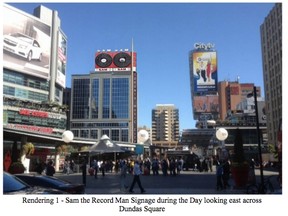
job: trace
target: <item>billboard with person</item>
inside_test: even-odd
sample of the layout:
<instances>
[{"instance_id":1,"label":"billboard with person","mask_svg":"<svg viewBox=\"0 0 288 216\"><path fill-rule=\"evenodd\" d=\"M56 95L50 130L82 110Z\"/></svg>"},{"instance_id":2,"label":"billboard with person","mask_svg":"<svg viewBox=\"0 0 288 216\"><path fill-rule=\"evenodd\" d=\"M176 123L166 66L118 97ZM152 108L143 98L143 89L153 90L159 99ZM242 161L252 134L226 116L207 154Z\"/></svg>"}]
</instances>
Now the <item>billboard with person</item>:
<instances>
[{"instance_id":1,"label":"billboard with person","mask_svg":"<svg viewBox=\"0 0 288 216\"><path fill-rule=\"evenodd\" d=\"M194 92L202 92L213 91L217 91L217 59L216 52L214 51L197 51L192 53L192 63L193 67L192 68L194 83Z\"/></svg>"}]
</instances>

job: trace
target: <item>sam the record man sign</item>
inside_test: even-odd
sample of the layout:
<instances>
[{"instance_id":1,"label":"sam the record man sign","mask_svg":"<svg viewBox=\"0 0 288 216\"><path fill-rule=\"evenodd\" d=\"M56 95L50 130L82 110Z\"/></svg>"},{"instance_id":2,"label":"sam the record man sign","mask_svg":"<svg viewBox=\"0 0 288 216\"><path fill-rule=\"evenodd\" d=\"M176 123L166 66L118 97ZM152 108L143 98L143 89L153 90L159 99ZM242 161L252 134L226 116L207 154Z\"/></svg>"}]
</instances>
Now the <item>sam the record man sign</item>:
<instances>
[{"instance_id":1,"label":"sam the record man sign","mask_svg":"<svg viewBox=\"0 0 288 216\"><path fill-rule=\"evenodd\" d=\"M133 56L132 58L132 53L127 51L122 51L118 52L118 51L113 52L109 51L107 51L102 52L97 52L95 56L95 71L131 71L133 66L133 71L136 71L136 54L137 53L133 52Z\"/></svg>"}]
</instances>

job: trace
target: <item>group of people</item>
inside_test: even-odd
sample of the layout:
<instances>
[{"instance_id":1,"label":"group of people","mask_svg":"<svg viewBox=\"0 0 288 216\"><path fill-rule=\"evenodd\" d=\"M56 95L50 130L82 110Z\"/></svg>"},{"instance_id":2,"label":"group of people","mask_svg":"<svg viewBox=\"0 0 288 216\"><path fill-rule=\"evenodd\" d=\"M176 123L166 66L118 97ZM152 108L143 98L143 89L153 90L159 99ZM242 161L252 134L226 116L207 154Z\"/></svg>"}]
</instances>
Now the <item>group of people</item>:
<instances>
[{"instance_id":1,"label":"group of people","mask_svg":"<svg viewBox=\"0 0 288 216\"><path fill-rule=\"evenodd\" d=\"M50 159L47 163L43 162L43 161L37 164L36 168L36 172L39 174L43 174L44 173L48 176L53 176L55 173L55 169L53 165L53 161L51 160Z\"/></svg>"},{"instance_id":2,"label":"group of people","mask_svg":"<svg viewBox=\"0 0 288 216\"><path fill-rule=\"evenodd\" d=\"M65 160L64 162L63 169L63 173L66 173L68 175L71 173L73 173L75 164L73 160Z\"/></svg>"},{"instance_id":3,"label":"group of people","mask_svg":"<svg viewBox=\"0 0 288 216\"><path fill-rule=\"evenodd\" d=\"M143 187L141 183L140 176L143 172L139 161L135 160L129 161L129 165L126 160L121 160L116 162L115 167L115 172L118 173L120 169L120 190L123 191L127 191L129 187L129 193L134 193L133 189L136 183L137 183L141 191L141 193L145 193L145 189ZM101 171L103 178L105 175L107 162L103 161L98 161L94 159L91 164L90 170L89 172L93 173L93 174L96 180L97 179L99 170ZM130 187L128 186L126 181L126 177L128 173L132 173L134 177ZM86 173L82 174L86 176ZM133 161L133 166L132 164ZM86 179L85 182L86 184Z\"/></svg>"}]
</instances>

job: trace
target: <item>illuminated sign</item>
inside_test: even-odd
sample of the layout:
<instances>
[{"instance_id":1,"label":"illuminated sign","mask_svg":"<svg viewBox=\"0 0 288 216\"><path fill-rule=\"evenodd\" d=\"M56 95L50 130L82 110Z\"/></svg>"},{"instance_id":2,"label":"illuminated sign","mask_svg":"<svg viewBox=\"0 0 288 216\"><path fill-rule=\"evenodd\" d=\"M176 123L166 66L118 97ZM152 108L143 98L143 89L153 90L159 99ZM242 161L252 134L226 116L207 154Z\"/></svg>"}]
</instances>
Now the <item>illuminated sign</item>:
<instances>
[{"instance_id":1,"label":"illuminated sign","mask_svg":"<svg viewBox=\"0 0 288 216\"><path fill-rule=\"evenodd\" d=\"M20 116L21 115L33 116L43 118L48 118L48 113L46 112L32 110L24 109L20 109L19 112Z\"/></svg>"},{"instance_id":2,"label":"illuminated sign","mask_svg":"<svg viewBox=\"0 0 288 216\"><path fill-rule=\"evenodd\" d=\"M42 118L47 118L58 119L65 118L65 115L62 115L60 114L47 112L35 110L25 109L19 109L19 114L21 115L37 117Z\"/></svg>"}]
</instances>

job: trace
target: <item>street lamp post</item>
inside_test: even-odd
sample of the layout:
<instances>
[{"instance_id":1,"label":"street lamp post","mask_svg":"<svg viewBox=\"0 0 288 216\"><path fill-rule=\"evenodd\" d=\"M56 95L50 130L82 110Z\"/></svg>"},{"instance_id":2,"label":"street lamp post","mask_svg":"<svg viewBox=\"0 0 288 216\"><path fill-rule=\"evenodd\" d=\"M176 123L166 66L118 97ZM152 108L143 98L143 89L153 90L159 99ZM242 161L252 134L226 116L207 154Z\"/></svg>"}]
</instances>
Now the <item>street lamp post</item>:
<instances>
[{"instance_id":1,"label":"street lamp post","mask_svg":"<svg viewBox=\"0 0 288 216\"><path fill-rule=\"evenodd\" d=\"M225 140L227 139L228 135L228 131L224 128L219 128L216 132L216 136L219 141L221 141L222 145L221 143L221 151L220 158L218 159L223 160L227 160L228 158L228 153L225 147Z\"/></svg>"},{"instance_id":2,"label":"street lamp post","mask_svg":"<svg viewBox=\"0 0 288 216\"><path fill-rule=\"evenodd\" d=\"M254 86L253 89L254 100L255 106L256 122L257 132L258 148L259 158L260 168L261 184L260 193L264 194L264 182L263 167L262 158L261 141L260 135L259 120L258 108L257 99L257 95L256 86Z\"/></svg>"}]
</instances>

